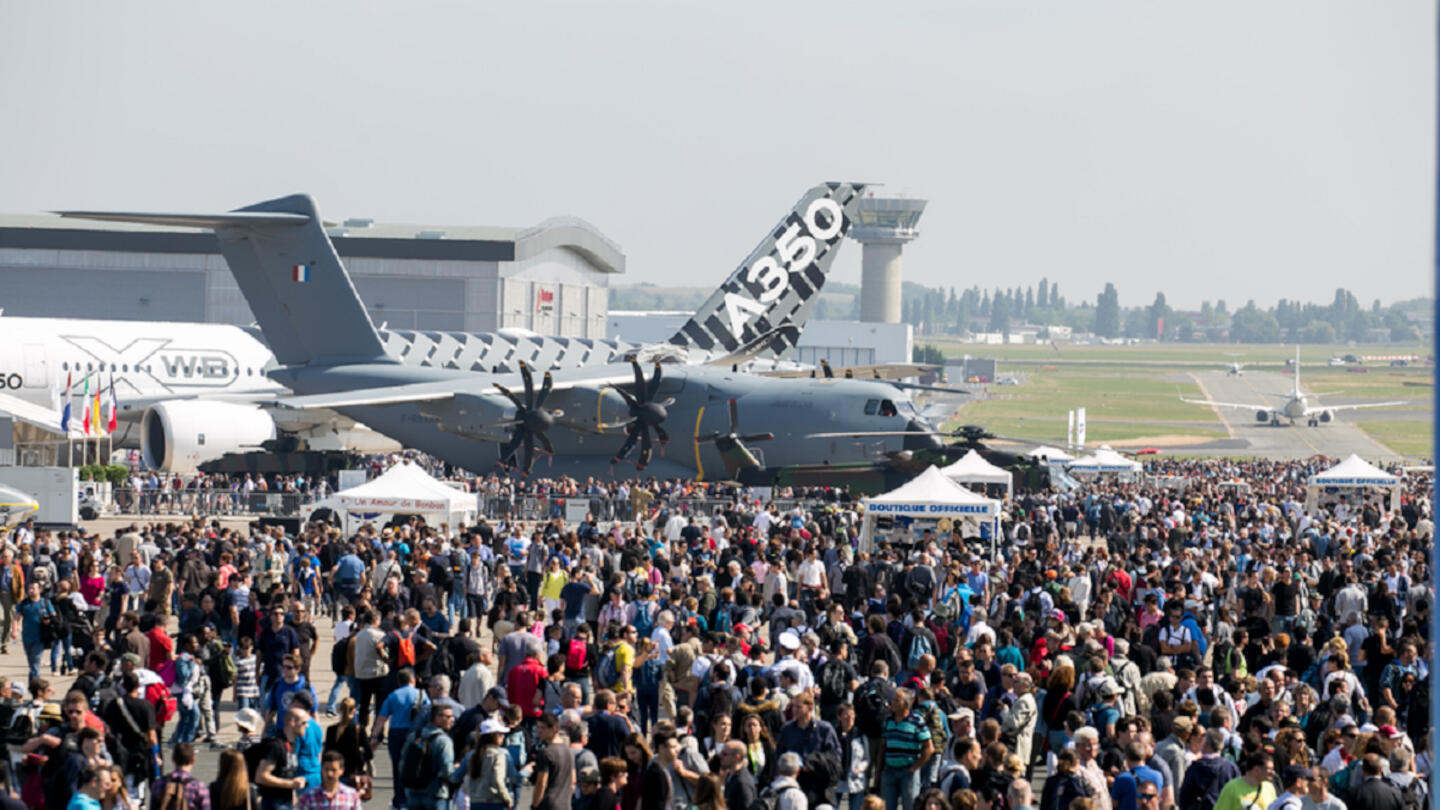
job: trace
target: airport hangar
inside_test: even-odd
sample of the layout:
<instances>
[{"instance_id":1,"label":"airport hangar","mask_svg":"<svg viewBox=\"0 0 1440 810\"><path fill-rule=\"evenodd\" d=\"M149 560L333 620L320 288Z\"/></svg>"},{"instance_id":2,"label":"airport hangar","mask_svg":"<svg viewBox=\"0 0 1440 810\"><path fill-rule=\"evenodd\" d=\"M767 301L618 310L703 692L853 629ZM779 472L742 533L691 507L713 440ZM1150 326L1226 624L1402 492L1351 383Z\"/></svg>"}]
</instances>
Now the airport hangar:
<instances>
[{"instance_id":1,"label":"airport hangar","mask_svg":"<svg viewBox=\"0 0 1440 810\"><path fill-rule=\"evenodd\" d=\"M391 328L436 331L493 332L512 327L562 337L604 338L607 326L608 292L612 277L625 271L625 257L619 246L583 220L568 217L547 220L531 228L380 224L368 219L350 219L327 228L374 322ZM6 314L23 316L251 324L254 319L209 230L81 221L46 215L0 215L0 304Z\"/></svg>"}]
</instances>

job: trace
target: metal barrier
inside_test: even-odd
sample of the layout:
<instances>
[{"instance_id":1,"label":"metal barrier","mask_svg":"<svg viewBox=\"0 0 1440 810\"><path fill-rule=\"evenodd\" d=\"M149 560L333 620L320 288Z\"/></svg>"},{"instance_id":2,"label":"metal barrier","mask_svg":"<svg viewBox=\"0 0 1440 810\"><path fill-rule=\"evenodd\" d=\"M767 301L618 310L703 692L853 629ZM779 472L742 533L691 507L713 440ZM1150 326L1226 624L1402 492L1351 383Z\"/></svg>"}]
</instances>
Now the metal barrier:
<instances>
[{"instance_id":1,"label":"metal barrier","mask_svg":"<svg viewBox=\"0 0 1440 810\"><path fill-rule=\"evenodd\" d=\"M287 517L300 516L304 507L314 502L314 497L306 493L283 492L246 492L216 489L150 490L136 491L118 487L112 496L117 511L123 514L154 515L199 515L204 516L247 515Z\"/></svg>"},{"instance_id":2,"label":"metal barrier","mask_svg":"<svg viewBox=\"0 0 1440 810\"><path fill-rule=\"evenodd\" d=\"M477 498L480 516L492 521L508 517L512 519L526 521L545 521L552 518L579 519L579 514L569 512L572 506L583 505L586 512L602 522L636 520L636 509L640 502L636 500L583 495L571 496L518 495L482 495ZM708 517L719 511L725 511L736 502L736 498L700 498L656 497L646 502L646 509L663 508L683 516ZM819 499L775 499L770 501L783 513L798 507L806 509L828 503Z\"/></svg>"}]
</instances>

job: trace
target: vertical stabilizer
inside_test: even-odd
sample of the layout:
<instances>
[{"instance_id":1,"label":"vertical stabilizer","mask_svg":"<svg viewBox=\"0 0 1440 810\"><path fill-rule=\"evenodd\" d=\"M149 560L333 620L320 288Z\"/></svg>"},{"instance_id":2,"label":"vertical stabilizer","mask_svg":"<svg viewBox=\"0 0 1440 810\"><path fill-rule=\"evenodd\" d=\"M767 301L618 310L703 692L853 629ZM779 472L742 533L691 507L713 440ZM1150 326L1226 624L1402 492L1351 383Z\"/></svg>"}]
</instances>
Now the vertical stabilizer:
<instances>
[{"instance_id":1,"label":"vertical stabilizer","mask_svg":"<svg viewBox=\"0 0 1440 810\"><path fill-rule=\"evenodd\" d=\"M327 365L354 362L392 362L326 232L312 197L298 194L263 202L223 214L181 214L75 211L57 212L66 217L214 229L222 252L277 361L283 365Z\"/></svg>"},{"instance_id":2,"label":"vertical stabilizer","mask_svg":"<svg viewBox=\"0 0 1440 810\"><path fill-rule=\"evenodd\" d=\"M673 345L692 350L692 354L713 358L732 354L770 334L768 343L752 356L779 360L793 348L830 270L841 242L855 222L864 184L831 182L810 188L730 276L669 341Z\"/></svg>"}]
</instances>

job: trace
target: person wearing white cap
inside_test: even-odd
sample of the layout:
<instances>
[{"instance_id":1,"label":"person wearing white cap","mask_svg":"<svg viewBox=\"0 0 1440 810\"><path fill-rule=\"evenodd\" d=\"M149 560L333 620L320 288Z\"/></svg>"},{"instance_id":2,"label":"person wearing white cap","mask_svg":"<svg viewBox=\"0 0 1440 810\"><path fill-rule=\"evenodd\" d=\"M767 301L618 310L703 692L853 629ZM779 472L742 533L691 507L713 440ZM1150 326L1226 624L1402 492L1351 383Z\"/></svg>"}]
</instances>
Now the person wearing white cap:
<instances>
[{"instance_id":1,"label":"person wearing white cap","mask_svg":"<svg viewBox=\"0 0 1440 810\"><path fill-rule=\"evenodd\" d=\"M777 659L770 669L771 674L778 680L780 674L789 673L793 676L799 689L808 690L815 686L814 675L809 666L796 658L796 653L801 647L800 635L792 629L781 633L778 637L779 650Z\"/></svg>"},{"instance_id":2,"label":"person wearing white cap","mask_svg":"<svg viewBox=\"0 0 1440 810\"><path fill-rule=\"evenodd\" d=\"M462 786L473 810L498 810L511 807L514 803L514 798L508 786L506 776L509 763L508 755L501 742L509 729L502 723L493 719L486 719L475 734L478 739L478 747L467 753L463 764L465 776Z\"/></svg>"}]
</instances>

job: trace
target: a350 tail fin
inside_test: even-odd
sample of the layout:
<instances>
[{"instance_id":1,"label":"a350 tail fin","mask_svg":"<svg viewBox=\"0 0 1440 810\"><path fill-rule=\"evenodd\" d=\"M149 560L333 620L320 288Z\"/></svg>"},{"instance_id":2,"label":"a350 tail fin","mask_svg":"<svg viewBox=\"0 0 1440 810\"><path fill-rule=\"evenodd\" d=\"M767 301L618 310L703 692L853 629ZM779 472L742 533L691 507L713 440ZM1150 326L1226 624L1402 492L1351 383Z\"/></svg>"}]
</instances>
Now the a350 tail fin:
<instances>
[{"instance_id":1,"label":"a350 tail fin","mask_svg":"<svg viewBox=\"0 0 1440 810\"><path fill-rule=\"evenodd\" d=\"M392 362L326 232L312 197L297 194L251 205L225 214L162 214L72 211L56 213L69 217L215 229L219 245L272 351L282 365L325 365L356 362Z\"/></svg>"},{"instance_id":2,"label":"a350 tail fin","mask_svg":"<svg viewBox=\"0 0 1440 810\"><path fill-rule=\"evenodd\" d=\"M806 193L668 343L690 350L692 355L716 357L735 353L771 332L774 336L754 357L780 359L792 349L826 279L841 241L855 222L864 184L832 182L815 186Z\"/></svg>"}]
</instances>

